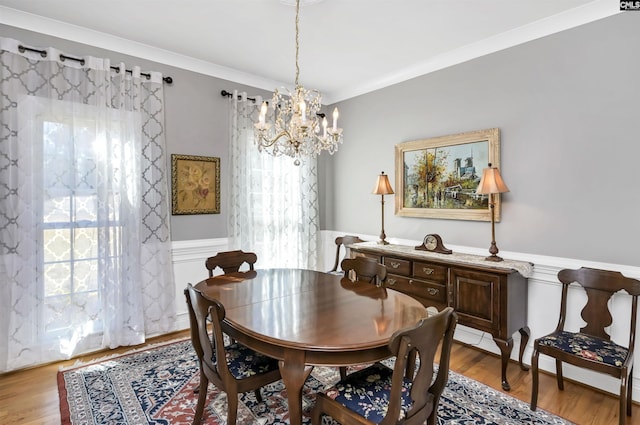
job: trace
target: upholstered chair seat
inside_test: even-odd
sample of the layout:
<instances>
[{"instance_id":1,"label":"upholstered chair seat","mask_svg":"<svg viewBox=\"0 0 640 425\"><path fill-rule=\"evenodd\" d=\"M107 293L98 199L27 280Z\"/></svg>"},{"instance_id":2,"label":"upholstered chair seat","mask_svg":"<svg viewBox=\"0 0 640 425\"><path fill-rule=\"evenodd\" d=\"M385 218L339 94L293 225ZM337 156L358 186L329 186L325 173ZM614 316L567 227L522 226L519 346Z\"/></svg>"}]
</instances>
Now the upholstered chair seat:
<instances>
[{"instance_id":1,"label":"upholstered chair seat","mask_svg":"<svg viewBox=\"0 0 640 425\"><path fill-rule=\"evenodd\" d=\"M365 369L352 373L345 379L325 391L327 397L339 403L348 409L376 424L381 422L386 415L388 409L393 370L379 362ZM404 418L413 404L410 395L411 381L404 377L401 395L402 403L400 419Z\"/></svg>"},{"instance_id":2,"label":"upholstered chair seat","mask_svg":"<svg viewBox=\"0 0 640 425\"><path fill-rule=\"evenodd\" d=\"M605 364L617 367L621 367L628 355L628 349L611 341L580 333L576 333L561 331L546 336L538 340L538 344L541 346L551 347L580 357L591 361Z\"/></svg>"},{"instance_id":3,"label":"upholstered chair seat","mask_svg":"<svg viewBox=\"0 0 640 425\"><path fill-rule=\"evenodd\" d=\"M226 359L229 371L234 378L239 379L244 379L257 374L261 374L276 370L278 370L278 360L263 355L241 344L234 343L229 345L225 346ZM215 355L212 360L215 362Z\"/></svg>"}]
</instances>

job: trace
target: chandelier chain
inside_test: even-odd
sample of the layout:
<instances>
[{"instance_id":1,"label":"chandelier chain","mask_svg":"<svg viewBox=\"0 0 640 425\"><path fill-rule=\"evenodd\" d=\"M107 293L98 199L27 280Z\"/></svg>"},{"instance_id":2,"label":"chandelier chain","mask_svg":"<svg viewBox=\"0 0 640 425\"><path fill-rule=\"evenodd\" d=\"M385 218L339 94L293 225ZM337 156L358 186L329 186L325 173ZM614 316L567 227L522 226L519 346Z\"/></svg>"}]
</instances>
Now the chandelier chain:
<instances>
[{"instance_id":1,"label":"chandelier chain","mask_svg":"<svg viewBox=\"0 0 640 425\"><path fill-rule=\"evenodd\" d=\"M299 88L299 16L300 0L297 0L296 5L295 31L295 65L296 69L295 78L295 89Z\"/></svg>"}]
</instances>

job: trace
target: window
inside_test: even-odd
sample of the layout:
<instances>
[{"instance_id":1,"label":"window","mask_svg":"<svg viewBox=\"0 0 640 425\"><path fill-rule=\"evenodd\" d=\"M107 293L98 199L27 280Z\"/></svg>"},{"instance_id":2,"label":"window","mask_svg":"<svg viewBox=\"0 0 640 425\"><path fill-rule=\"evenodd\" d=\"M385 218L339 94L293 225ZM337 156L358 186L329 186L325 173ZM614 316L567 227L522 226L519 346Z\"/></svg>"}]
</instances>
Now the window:
<instances>
[{"instance_id":1,"label":"window","mask_svg":"<svg viewBox=\"0 0 640 425\"><path fill-rule=\"evenodd\" d=\"M69 102L45 101L51 105L48 113L39 116L42 132L42 212L40 222L41 267L43 304L42 329L46 337L56 338L68 333L70 329L80 329L83 335L101 333L103 326L101 316L102 302L99 282L109 282L102 277L110 264L119 263L122 250L122 228L119 215L119 207L122 200L119 185L103 180L114 174L104 158L107 154L104 141L107 135L112 142L109 155L113 156L123 152L118 128L102 129L92 117L93 108L85 105L74 105L75 117L67 116L64 111ZM79 118L77 113L79 108L87 112ZM105 199L111 206L105 207Z\"/></svg>"}]
</instances>

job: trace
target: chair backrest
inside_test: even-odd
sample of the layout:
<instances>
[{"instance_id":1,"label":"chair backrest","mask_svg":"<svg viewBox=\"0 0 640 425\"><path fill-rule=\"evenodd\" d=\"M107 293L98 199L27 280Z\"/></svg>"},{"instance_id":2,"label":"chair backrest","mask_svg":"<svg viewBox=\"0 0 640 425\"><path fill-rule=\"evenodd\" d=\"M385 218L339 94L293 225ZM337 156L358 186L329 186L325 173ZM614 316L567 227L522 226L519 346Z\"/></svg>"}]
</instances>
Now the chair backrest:
<instances>
[{"instance_id":1,"label":"chair backrest","mask_svg":"<svg viewBox=\"0 0 640 425\"><path fill-rule=\"evenodd\" d=\"M239 271L240 266L244 263L248 264L250 270L254 270L254 265L257 261L257 255L252 252L245 252L241 250L236 250L232 251L220 252L217 255L207 258L205 265L209 272L209 277L213 277L213 271L216 267L220 267L225 274Z\"/></svg>"},{"instance_id":2,"label":"chair backrest","mask_svg":"<svg viewBox=\"0 0 640 425\"><path fill-rule=\"evenodd\" d=\"M341 263L341 268L345 271L345 276L348 276L350 270L354 270L358 280L363 280L380 285L383 284L387 276L387 270L385 266L374 259L366 257L359 256L352 259L344 259Z\"/></svg>"},{"instance_id":3,"label":"chair backrest","mask_svg":"<svg viewBox=\"0 0 640 425\"><path fill-rule=\"evenodd\" d=\"M214 384L224 391L226 387L225 383L230 379L235 379L229 370L224 349L224 339L221 327L221 322L225 317L225 308L216 300L210 300L204 297L201 292L189 283L184 292L188 306L191 332L191 340L202 367L210 370L213 374L210 378ZM207 324L211 322L211 335L209 335ZM223 361L216 361L216 359L226 359Z\"/></svg>"},{"instance_id":4,"label":"chair backrest","mask_svg":"<svg viewBox=\"0 0 640 425\"><path fill-rule=\"evenodd\" d=\"M412 350L416 350L420 360L418 368L413 377L410 393L413 403L411 408L405 416L403 423L423 423L431 414L435 415L441 394L445 387L448 380L450 355L454 332L457 322L457 315L452 307L447 307L438 313L422 320L413 327L397 331L390 339L389 348L396 358L392 379L390 399L386 418L398 418L401 410L401 393L407 369L412 370L413 365L408 363L415 357L409 355ZM434 381L433 377L435 356L440 342L442 342L438 364L438 371Z\"/></svg>"},{"instance_id":5,"label":"chair backrest","mask_svg":"<svg viewBox=\"0 0 640 425\"><path fill-rule=\"evenodd\" d=\"M336 255L334 265L332 269L328 272L333 272L337 271L340 261L340 257L341 249L344 244L345 248L345 254L344 258L350 258L349 249L345 246L352 244L361 242L365 242L365 241L356 236L348 235L343 236L335 238L336 250Z\"/></svg>"},{"instance_id":6,"label":"chair backrest","mask_svg":"<svg viewBox=\"0 0 640 425\"><path fill-rule=\"evenodd\" d=\"M568 288L570 284L575 282L583 287L587 294L588 300L580 314L587 325L579 330L586 334L600 338L610 340L610 335L604 330L614 322L607 303L614 293L624 290L632 297L630 337L630 348L634 345L635 337L638 297L640 293L640 280L626 277L616 271L610 271L583 267L577 270L563 269L558 274L558 279L563 284L562 293L560 318L557 330L563 330L567 312L567 306Z\"/></svg>"},{"instance_id":7,"label":"chair backrest","mask_svg":"<svg viewBox=\"0 0 640 425\"><path fill-rule=\"evenodd\" d=\"M388 298L388 292L386 287L382 286L377 286L371 285L367 283L363 283L359 281L352 281L346 277L341 278L341 287L348 290L355 292L356 294L378 300L383 300Z\"/></svg>"}]
</instances>

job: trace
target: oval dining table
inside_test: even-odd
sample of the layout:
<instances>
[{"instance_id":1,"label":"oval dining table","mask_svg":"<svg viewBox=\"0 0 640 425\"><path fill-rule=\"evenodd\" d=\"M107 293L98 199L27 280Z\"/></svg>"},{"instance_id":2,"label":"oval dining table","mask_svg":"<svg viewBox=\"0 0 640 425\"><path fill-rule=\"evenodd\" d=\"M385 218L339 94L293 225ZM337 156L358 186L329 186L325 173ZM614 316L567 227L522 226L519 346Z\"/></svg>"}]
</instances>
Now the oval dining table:
<instances>
[{"instance_id":1,"label":"oval dining table","mask_svg":"<svg viewBox=\"0 0 640 425\"><path fill-rule=\"evenodd\" d=\"M387 344L393 332L413 325L428 315L425 307L419 302L405 294L366 282L350 280L340 275L301 269L267 269L213 276L195 285L206 298L219 300L225 308L226 316L222 324L224 332L237 341L259 352L279 360L280 372L287 391L290 424L298 425L302 424L302 389L305 381L314 366L343 366L363 364L382 360L391 356Z\"/></svg>"}]
</instances>

